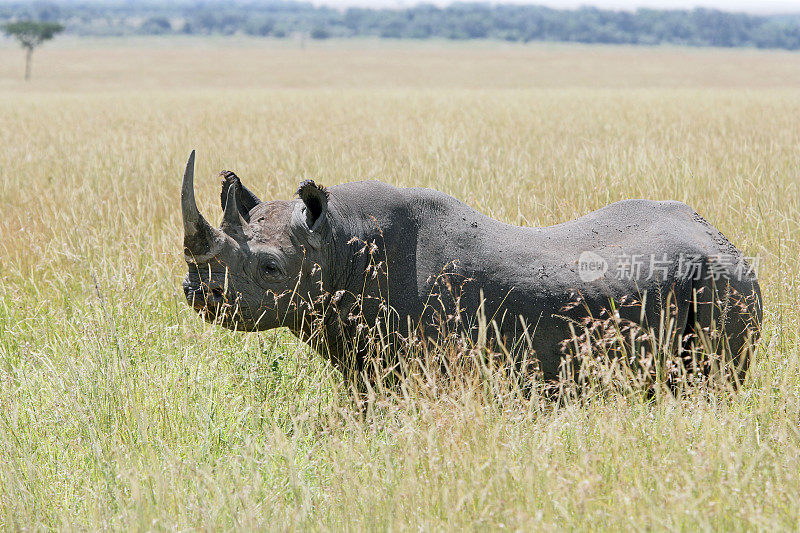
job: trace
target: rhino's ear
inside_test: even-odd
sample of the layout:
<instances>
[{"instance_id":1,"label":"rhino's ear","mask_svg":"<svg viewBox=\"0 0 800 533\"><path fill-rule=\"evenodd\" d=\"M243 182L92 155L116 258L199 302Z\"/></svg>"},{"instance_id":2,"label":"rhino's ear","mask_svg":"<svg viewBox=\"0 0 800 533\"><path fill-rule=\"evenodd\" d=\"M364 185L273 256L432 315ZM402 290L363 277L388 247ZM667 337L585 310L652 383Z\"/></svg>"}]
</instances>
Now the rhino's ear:
<instances>
[{"instance_id":1,"label":"rhino's ear","mask_svg":"<svg viewBox=\"0 0 800 533\"><path fill-rule=\"evenodd\" d=\"M328 218L328 205L329 193L324 187L316 185L313 180L305 180L300 185L296 193L302 201L293 215L293 223L305 232L310 245L317 247L320 245L327 230Z\"/></svg>"},{"instance_id":2,"label":"rhino's ear","mask_svg":"<svg viewBox=\"0 0 800 533\"><path fill-rule=\"evenodd\" d=\"M312 231L317 231L324 221L327 210L329 194L325 187L319 186L312 180L305 180L300 185L296 193L300 198L304 204L305 220L307 227Z\"/></svg>"},{"instance_id":3,"label":"rhino's ear","mask_svg":"<svg viewBox=\"0 0 800 533\"><path fill-rule=\"evenodd\" d=\"M261 203L260 199L242 184L240 179L235 173L228 171L223 171L218 175L222 178L221 197L221 206L224 213L227 201L228 200L230 187L238 185L239 191L239 195L237 195L237 199L240 215L249 223L249 212L256 206Z\"/></svg>"}]
</instances>

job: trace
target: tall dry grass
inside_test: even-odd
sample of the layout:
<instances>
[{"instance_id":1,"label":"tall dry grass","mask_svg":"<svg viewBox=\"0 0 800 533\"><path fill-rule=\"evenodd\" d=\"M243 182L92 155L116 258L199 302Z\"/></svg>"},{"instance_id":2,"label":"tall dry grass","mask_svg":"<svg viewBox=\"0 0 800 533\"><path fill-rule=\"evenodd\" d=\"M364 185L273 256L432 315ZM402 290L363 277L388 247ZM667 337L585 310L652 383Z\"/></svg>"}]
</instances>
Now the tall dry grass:
<instances>
[{"instance_id":1,"label":"tall dry grass","mask_svg":"<svg viewBox=\"0 0 800 533\"><path fill-rule=\"evenodd\" d=\"M13 80L4 60L0 115L0 521L6 528L159 529L215 528L326 529L510 528L523 529L797 529L800 506L800 390L799 386L800 266L800 105L795 54L568 47L440 47L348 49L338 45L303 50L306 60L287 73L283 54L232 48L240 62L219 64L228 78L201 89L196 82L218 67L201 65L190 46L169 51L133 43L103 52L76 45L36 52L34 76L46 68L49 51L84 59L82 80L67 73L80 67L70 64L27 86ZM306 176L328 185L361 178L438 188L503 221L536 225L558 223L621 198L679 199L692 205L749 255L760 255L766 315L762 340L746 382L738 391L692 392L678 399L632 394L592 395L566 406L495 396L475 386L377 401L366 415L354 409L337 373L284 331L239 335L205 324L184 304L179 285L183 273L178 192L182 164L190 148L198 149L198 198L208 218L220 217L216 172L233 168L263 199L288 198ZM548 72L547 88L509 68L509 54L530 72ZM601 88L575 82L569 66L579 64ZM293 80L259 88L271 69ZM424 84L413 80L418 68L397 59L404 54L430 75ZM762 76L736 68L756 56ZM170 66L179 64L192 75L166 76ZM666 71L678 82L662 83Z\"/></svg>"}]
</instances>

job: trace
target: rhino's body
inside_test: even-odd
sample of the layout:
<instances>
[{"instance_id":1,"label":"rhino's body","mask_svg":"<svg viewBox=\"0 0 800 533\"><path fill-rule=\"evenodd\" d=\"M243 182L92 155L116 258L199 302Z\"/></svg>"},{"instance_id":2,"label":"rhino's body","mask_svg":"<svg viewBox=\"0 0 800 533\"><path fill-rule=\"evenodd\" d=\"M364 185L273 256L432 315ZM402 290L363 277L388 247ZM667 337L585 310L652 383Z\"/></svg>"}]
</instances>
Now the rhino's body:
<instances>
[{"instance_id":1,"label":"rhino's body","mask_svg":"<svg viewBox=\"0 0 800 533\"><path fill-rule=\"evenodd\" d=\"M378 323L382 334L409 336L409 326L426 338L440 338L443 331L477 339L482 316L495 340L515 349L532 349L546 378L556 378L564 355L564 341L570 339L586 318L606 319L613 308L622 320L672 336L661 341L681 351L685 335L699 327L718 331L741 368L747 368L746 350L756 338L762 314L758 283L742 255L723 235L684 203L635 200L620 201L570 222L543 228L520 227L493 220L443 192L418 188L401 189L375 181L340 184L324 191L308 181L299 190L301 198L287 202L259 202L231 174L223 193L238 190L238 210L244 218L238 228L228 209L217 248L230 249L192 263L185 287L194 304L202 293L205 308L212 288L228 281L228 293L220 296L229 303L238 297L235 315L228 312L227 326L253 330L286 325L303 339L318 339L314 345L344 370L359 370L362 363L359 328ZM265 256L286 272L282 282L259 282L248 265L248 255ZM605 261L609 269L597 279L581 269L585 258ZM187 233L187 249L198 256L195 243ZM226 254L241 261L219 259Z\"/></svg>"}]
</instances>

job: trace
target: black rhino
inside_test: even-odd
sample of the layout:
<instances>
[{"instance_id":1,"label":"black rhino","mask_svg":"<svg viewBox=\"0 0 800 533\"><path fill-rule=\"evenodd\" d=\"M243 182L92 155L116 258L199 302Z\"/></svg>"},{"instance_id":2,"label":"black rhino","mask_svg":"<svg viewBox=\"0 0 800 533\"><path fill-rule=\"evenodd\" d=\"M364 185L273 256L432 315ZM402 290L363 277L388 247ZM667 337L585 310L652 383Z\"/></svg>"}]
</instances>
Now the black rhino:
<instances>
[{"instance_id":1,"label":"black rhino","mask_svg":"<svg viewBox=\"0 0 800 533\"><path fill-rule=\"evenodd\" d=\"M441 339L443 334L475 340L488 329L491 342L524 348L535 356L545 379L556 379L570 340L588 317L611 317L672 337L666 343L679 353L687 350L699 331L718 331L717 350L727 351L742 377L761 326L762 306L758 281L746 258L724 235L686 204L675 201L623 200L571 221L548 227L520 227L493 220L445 193L423 188L399 188L375 181L355 182L324 188L307 179L299 187L296 200L260 201L232 172L223 172L221 202L225 214L220 229L213 228L197 210L193 188L194 150L186 165L181 195L187 274L183 286L188 303L209 319L236 330L256 331L285 326L331 360L351 379L363 368L367 347L359 342L361 328L374 326L381 335L403 339L416 332L422 339ZM493 326L480 328L479 314ZM674 326L665 330L665 316Z\"/></svg>"}]
</instances>

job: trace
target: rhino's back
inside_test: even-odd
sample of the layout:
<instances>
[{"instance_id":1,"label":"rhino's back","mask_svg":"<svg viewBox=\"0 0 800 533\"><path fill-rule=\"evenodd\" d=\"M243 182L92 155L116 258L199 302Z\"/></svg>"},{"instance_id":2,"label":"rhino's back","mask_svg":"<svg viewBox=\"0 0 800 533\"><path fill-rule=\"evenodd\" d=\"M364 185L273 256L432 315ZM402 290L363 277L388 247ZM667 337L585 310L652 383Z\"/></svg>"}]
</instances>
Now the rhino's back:
<instances>
[{"instance_id":1,"label":"rhino's back","mask_svg":"<svg viewBox=\"0 0 800 533\"><path fill-rule=\"evenodd\" d=\"M495 284L500 291L513 287L545 284L549 290L564 290L567 286L580 289L584 282L580 279L578 261L583 252L594 252L609 261L613 258L632 257L648 261L654 253L660 261L665 256L677 265L680 256L729 254L740 255L738 251L718 230L709 224L689 206L681 202L637 199L619 201L575 219L548 227L524 227L507 224L491 218L449 195L428 188L398 188L378 181L361 181L330 187L331 192L347 205L361 224L377 226L386 243L396 242L398 249L391 259L396 263L396 272L414 273L419 294L425 294L431 278L453 266L463 276L475 279L485 285ZM412 280L404 276L404 285Z\"/></svg>"},{"instance_id":2,"label":"rhino's back","mask_svg":"<svg viewBox=\"0 0 800 533\"><path fill-rule=\"evenodd\" d=\"M615 202L578 218L548 227L520 227L495 220L447 194L428 188L400 188L376 181L360 181L330 187L331 192L341 198L359 220L377 224L389 239L392 232L402 233L407 244L409 234L414 236L416 260L422 259L434 271L440 270L445 262L456 260L478 263L474 266L485 269L494 269L498 260L513 270L515 265L523 270L529 259L547 260L551 263L567 263L585 251L616 255L664 254L741 255L735 246L693 209L683 202L634 199Z\"/></svg>"},{"instance_id":3,"label":"rhino's back","mask_svg":"<svg viewBox=\"0 0 800 533\"><path fill-rule=\"evenodd\" d=\"M616 202L578 218L548 227L522 227L497 221L438 191L410 189L409 193L417 207L412 213L419 231L418 250L424 250L423 257L435 258L424 271L437 271L450 261L458 261L474 273L485 272L498 280L521 281L525 279L549 277L552 283L562 282L574 285L578 277L578 259L585 252L592 252L607 258L633 256L648 260L652 254L678 261L680 255L739 253L718 230L706 222L689 206L678 201L626 200Z\"/></svg>"}]
</instances>

